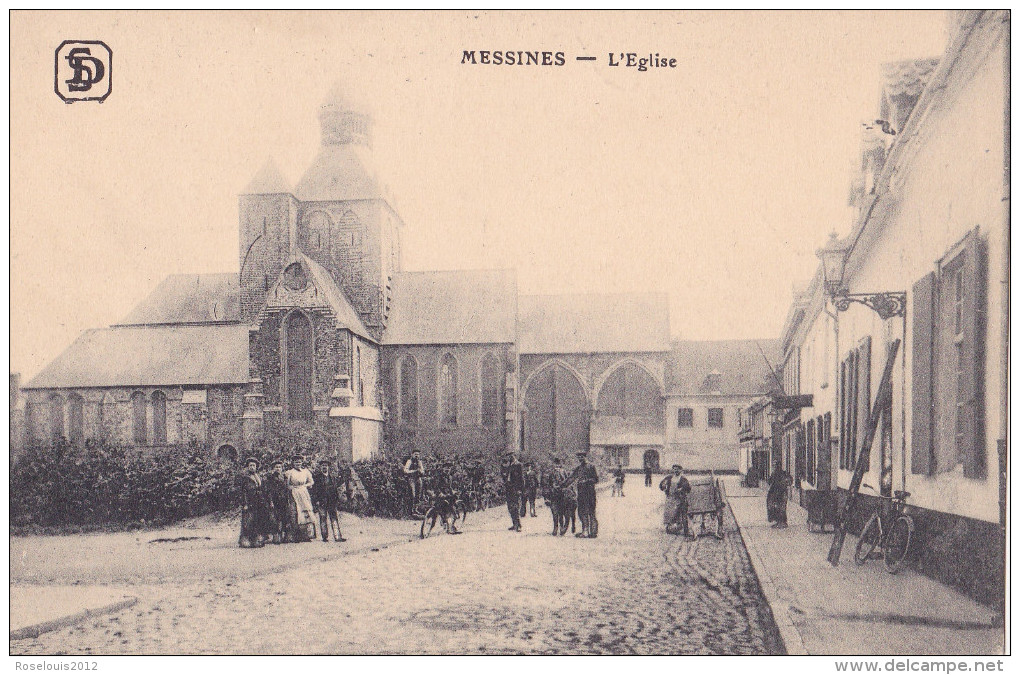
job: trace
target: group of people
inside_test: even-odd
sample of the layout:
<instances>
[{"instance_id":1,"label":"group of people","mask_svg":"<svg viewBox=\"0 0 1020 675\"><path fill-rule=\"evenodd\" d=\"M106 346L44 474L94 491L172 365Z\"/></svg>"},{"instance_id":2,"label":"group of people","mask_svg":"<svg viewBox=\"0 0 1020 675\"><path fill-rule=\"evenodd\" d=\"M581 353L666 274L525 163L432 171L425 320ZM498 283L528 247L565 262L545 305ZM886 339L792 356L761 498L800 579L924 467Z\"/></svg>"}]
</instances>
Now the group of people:
<instances>
[{"instance_id":1,"label":"group of people","mask_svg":"<svg viewBox=\"0 0 1020 675\"><path fill-rule=\"evenodd\" d=\"M340 530L339 510L346 481L341 480L329 461L321 460L315 474L305 466L306 457L296 453L291 459L291 467L285 470L283 459L274 460L267 475L260 474L260 461L254 457L247 458L241 482L242 506L239 546L243 548L259 548L268 543L276 544L311 541L317 536L316 515L318 519L318 534L326 543L332 530L334 542L346 541Z\"/></svg>"},{"instance_id":2,"label":"group of people","mask_svg":"<svg viewBox=\"0 0 1020 675\"><path fill-rule=\"evenodd\" d=\"M598 534L598 522L596 516L596 492L595 487L599 480L597 469L587 461L587 452L576 452L578 464L570 473L565 470L559 457L553 459L553 467L545 483L545 496L555 514L565 510L564 504L576 504L577 519L581 521L581 532L575 533L578 538L596 538ZM508 451L504 456L501 466L501 474L507 506L511 519L510 531L522 532L521 518L530 510L531 517L536 517L535 504L539 486L542 482L541 476L532 462L522 464L513 451Z\"/></svg>"}]
</instances>

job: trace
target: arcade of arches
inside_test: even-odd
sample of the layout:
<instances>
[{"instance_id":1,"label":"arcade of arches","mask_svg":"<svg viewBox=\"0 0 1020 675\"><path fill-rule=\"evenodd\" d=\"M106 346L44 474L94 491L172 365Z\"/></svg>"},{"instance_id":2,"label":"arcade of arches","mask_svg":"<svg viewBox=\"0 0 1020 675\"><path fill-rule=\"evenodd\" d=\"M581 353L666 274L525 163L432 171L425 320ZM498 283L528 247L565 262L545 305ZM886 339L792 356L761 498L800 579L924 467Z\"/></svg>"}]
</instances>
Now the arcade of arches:
<instances>
[{"instance_id":1,"label":"arcade of arches","mask_svg":"<svg viewBox=\"0 0 1020 675\"><path fill-rule=\"evenodd\" d=\"M577 375L561 364L554 362L539 368L526 387L523 404L522 446L526 455L567 457L580 450L596 448L611 462L619 461L626 466L637 466L649 460L658 465L658 450L663 444L663 424L665 405L661 387L645 369L634 363L625 363L614 368L599 388L595 409L590 406L588 393Z\"/></svg>"}]
</instances>

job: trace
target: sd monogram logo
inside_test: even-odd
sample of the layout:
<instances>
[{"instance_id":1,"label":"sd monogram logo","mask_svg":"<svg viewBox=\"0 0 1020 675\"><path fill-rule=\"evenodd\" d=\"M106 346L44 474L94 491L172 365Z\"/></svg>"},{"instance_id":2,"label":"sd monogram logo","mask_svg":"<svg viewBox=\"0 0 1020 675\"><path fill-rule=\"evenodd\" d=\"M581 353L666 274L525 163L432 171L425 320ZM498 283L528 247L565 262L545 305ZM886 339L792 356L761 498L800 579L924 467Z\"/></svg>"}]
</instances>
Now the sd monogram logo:
<instances>
[{"instance_id":1,"label":"sd monogram logo","mask_svg":"<svg viewBox=\"0 0 1020 675\"><path fill-rule=\"evenodd\" d=\"M66 40L55 51L55 93L66 103L73 103L79 101L94 101L103 102L112 92L112 52L106 44L100 41Z\"/></svg>"}]
</instances>

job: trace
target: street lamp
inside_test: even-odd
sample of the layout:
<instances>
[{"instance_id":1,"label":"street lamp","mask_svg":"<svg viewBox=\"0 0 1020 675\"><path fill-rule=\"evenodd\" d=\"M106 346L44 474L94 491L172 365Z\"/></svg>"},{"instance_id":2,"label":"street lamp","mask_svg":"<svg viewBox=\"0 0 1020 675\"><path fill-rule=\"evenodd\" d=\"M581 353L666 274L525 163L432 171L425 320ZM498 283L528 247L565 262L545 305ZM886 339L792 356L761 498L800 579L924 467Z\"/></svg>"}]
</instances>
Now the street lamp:
<instances>
[{"instance_id":1,"label":"street lamp","mask_svg":"<svg viewBox=\"0 0 1020 675\"><path fill-rule=\"evenodd\" d=\"M874 293L851 294L847 292L844 281L846 262L850 248L847 242L839 240L835 233L831 233L825 247L815 252L822 262L824 287L826 292L832 300L837 312L846 311L852 302L862 304L874 310L883 320L895 317L905 317L906 292L886 291Z\"/></svg>"}]
</instances>

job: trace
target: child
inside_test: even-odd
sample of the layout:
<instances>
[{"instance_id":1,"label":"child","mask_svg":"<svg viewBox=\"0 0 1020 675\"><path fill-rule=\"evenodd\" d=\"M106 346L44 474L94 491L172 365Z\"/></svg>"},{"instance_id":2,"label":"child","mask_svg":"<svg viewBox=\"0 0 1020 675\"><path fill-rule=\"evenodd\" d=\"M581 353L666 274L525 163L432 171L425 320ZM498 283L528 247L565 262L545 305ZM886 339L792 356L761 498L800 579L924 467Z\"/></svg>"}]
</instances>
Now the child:
<instances>
[{"instance_id":1,"label":"child","mask_svg":"<svg viewBox=\"0 0 1020 675\"><path fill-rule=\"evenodd\" d=\"M622 464L618 464L613 473L614 475L614 484L612 490L612 496L618 496L623 497L625 496L623 490L625 478L625 473L622 468Z\"/></svg>"}]
</instances>

